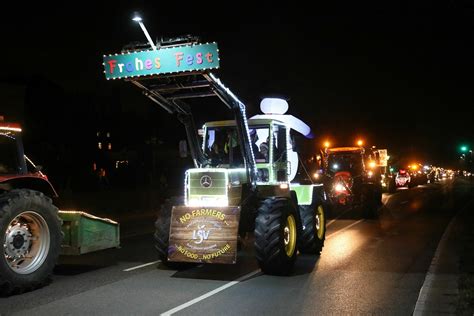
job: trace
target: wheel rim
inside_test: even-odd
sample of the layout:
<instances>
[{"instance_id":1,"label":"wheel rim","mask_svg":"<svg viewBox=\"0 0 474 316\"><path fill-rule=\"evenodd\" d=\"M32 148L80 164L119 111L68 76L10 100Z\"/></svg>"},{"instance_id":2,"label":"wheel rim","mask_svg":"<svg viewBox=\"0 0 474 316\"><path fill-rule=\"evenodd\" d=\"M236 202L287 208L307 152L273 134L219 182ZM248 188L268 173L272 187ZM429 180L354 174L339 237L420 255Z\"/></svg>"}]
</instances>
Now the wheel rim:
<instances>
[{"instance_id":1,"label":"wheel rim","mask_svg":"<svg viewBox=\"0 0 474 316\"><path fill-rule=\"evenodd\" d=\"M295 219L293 215L289 215L286 220L285 226L284 229L284 243L285 251L288 257L290 257L294 254L296 246L296 224Z\"/></svg>"},{"instance_id":2,"label":"wheel rim","mask_svg":"<svg viewBox=\"0 0 474 316\"><path fill-rule=\"evenodd\" d=\"M4 256L9 267L15 272L19 274L29 274L41 267L48 255L50 246L50 236L48 226L44 218L38 213L31 211L26 211L15 217L9 224L5 233L4 244Z\"/></svg>"},{"instance_id":3,"label":"wheel rim","mask_svg":"<svg viewBox=\"0 0 474 316\"><path fill-rule=\"evenodd\" d=\"M315 226L317 233L317 235L318 239L322 240L324 235L325 225L324 209L323 208L320 204L317 208L315 218Z\"/></svg>"}]
</instances>

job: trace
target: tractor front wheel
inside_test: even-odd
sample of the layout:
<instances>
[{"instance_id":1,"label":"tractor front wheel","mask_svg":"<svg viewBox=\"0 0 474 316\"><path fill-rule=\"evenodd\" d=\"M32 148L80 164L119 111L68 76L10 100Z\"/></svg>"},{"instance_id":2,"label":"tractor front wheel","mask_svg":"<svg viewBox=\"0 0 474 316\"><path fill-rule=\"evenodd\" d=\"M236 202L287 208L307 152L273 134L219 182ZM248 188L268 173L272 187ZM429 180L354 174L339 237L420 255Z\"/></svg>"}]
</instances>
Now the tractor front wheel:
<instances>
[{"instance_id":1,"label":"tractor front wheel","mask_svg":"<svg viewBox=\"0 0 474 316\"><path fill-rule=\"evenodd\" d=\"M296 259L297 249L296 250L298 226L300 228L299 218L295 208L289 199L281 197L272 197L264 200L258 210L255 226L255 242L256 256L260 267L264 273L275 275L288 275L293 267Z\"/></svg>"},{"instance_id":2,"label":"tractor front wheel","mask_svg":"<svg viewBox=\"0 0 474 316\"><path fill-rule=\"evenodd\" d=\"M176 262L172 262L168 261L169 236L170 230L170 224L173 206L183 205L183 197L174 197L165 201L165 202L161 207L160 212L155 223L155 231L154 235L155 243L155 248L158 253L158 257L163 265L169 268L176 269L181 269L190 267L195 265L191 263Z\"/></svg>"}]
</instances>

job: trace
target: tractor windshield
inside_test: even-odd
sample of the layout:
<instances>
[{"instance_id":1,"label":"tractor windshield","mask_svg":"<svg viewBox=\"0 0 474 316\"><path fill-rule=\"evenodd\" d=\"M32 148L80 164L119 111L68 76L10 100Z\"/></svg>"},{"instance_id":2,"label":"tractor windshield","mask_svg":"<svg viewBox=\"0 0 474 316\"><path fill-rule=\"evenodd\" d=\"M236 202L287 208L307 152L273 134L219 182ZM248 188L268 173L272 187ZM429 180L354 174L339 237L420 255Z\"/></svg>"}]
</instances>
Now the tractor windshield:
<instances>
[{"instance_id":1,"label":"tractor windshield","mask_svg":"<svg viewBox=\"0 0 474 316\"><path fill-rule=\"evenodd\" d=\"M211 166L224 165L228 165L234 167L243 167L244 163L241 150L239 143L237 131L235 126L227 126L223 127L208 127L204 147L204 151L211 160ZM255 127L249 129L252 148L257 163L263 163L268 162L268 138L269 132L268 127Z\"/></svg>"},{"instance_id":2,"label":"tractor windshield","mask_svg":"<svg viewBox=\"0 0 474 316\"><path fill-rule=\"evenodd\" d=\"M11 135L7 133L0 133L0 174L13 174L18 172L18 156L17 152L16 139Z\"/></svg>"},{"instance_id":3,"label":"tractor windshield","mask_svg":"<svg viewBox=\"0 0 474 316\"><path fill-rule=\"evenodd\" d=\"M330 154L328 161L328 168L330 172L334 173L342 171L346 171L350 172L355 175L362 173L363 166L362 165L362 159L360 154L354 153L341 153L337 154Z\"/></svg>"}]
</instances>

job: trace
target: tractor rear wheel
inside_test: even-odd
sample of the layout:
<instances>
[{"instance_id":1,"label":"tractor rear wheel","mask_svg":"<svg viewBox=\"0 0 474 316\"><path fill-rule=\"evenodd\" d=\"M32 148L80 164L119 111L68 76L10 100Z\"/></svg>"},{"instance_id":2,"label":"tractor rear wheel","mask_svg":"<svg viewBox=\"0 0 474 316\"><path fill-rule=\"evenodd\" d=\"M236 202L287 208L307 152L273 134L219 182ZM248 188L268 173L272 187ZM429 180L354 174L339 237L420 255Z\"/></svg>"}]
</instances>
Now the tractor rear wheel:
<instances>
[{"instance_id":1,"label":"tractor rear wheel","mask_svg":"<svg viewBox=\"0 0 474 316\"><path fill-rule=\"evenodd\" d=\"M306 254L313 254L320 255L321 252L324 245L326 229L326 215L324 205L318 202L311 205L299 205L299 211L302 224L302 230L298 237L298 248L301 253Z\"/></svg>"},{"instance_id":2,"label":"tractor rear wheel","mask_svg":"<svg viewBox=\"0 0 474 316\"><path fill-rule=\"evenodd\" d=\"M62 237L61 220L58 216L58 210L52 203L51 199L40 192L26 189L8 191L0 196L0 233L3 237L0 243L1 252L0 257L0 292L3 296L32 290L42 286L47 283L59 256Z\"/></svg>"},{"instance_id":3,"label":"tractor rear wheel","mask_svg":"<svg viewBox=\"0 0 474 316\"><path fill-rule=\"evenodd\" d=\"M281 197L272 197L264 200L258 210L255 226L255 242L256 256L260 267L264 273L275 275L288 275L292 269L296 259L297 251L296 247L298 226L300 228L299 217L293 204L289 199Z\"/></svg>"}]
</instances>

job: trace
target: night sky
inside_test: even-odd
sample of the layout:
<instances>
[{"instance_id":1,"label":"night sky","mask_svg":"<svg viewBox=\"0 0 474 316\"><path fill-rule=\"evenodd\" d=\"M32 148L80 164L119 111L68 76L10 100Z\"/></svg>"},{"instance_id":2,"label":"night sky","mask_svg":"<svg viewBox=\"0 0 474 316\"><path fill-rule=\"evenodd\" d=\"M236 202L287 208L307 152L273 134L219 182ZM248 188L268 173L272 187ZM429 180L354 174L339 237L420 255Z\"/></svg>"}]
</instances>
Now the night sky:
<instances>
[{"instance_id":1,"label":"night sky","mask_svg":"<svg viewBox=\"0 0 474 316\"><path fill-rule=\"evenodd\" d=\"M463 142L474 146L473 76L474 36L474 6L471 1L453 1L433 4L427 2L360 5L352 2L334 2L330 5L315 4L315 9L304 4L288 7L269 2L251 5L226 1L216 4L201 1L194 5L185 4L163 7L163 1L112 1L100 5L83 2L66 2L58 6L38 5L3 9L2 28L1 74L3 81L19 76L41 74L71 92L78 92L107 97L119 92L127 107L139 112L155 111L167 119L166 114L155 107L130 84L106 81L102 72L102 55L119 52L124 45L132 41L146 41L139 27L131 19L133 11L140 10L152 38L191 34L200 36L207 41L216 41L220 47L221 69L216 73L248 106L249 114L257 114L260 100L266 96L281 96L289 101L291 114L299 117L311 125L316 138L313 142L315 148L327 137L337 145L352 145L357 137L364 137L369 144L388 149L396 155L436 163L454 163L458 145ZM199 108L198 123L206 117L210 107ZM216 14L209 7L218 8Z\"/></svg>"}]
</instances>

